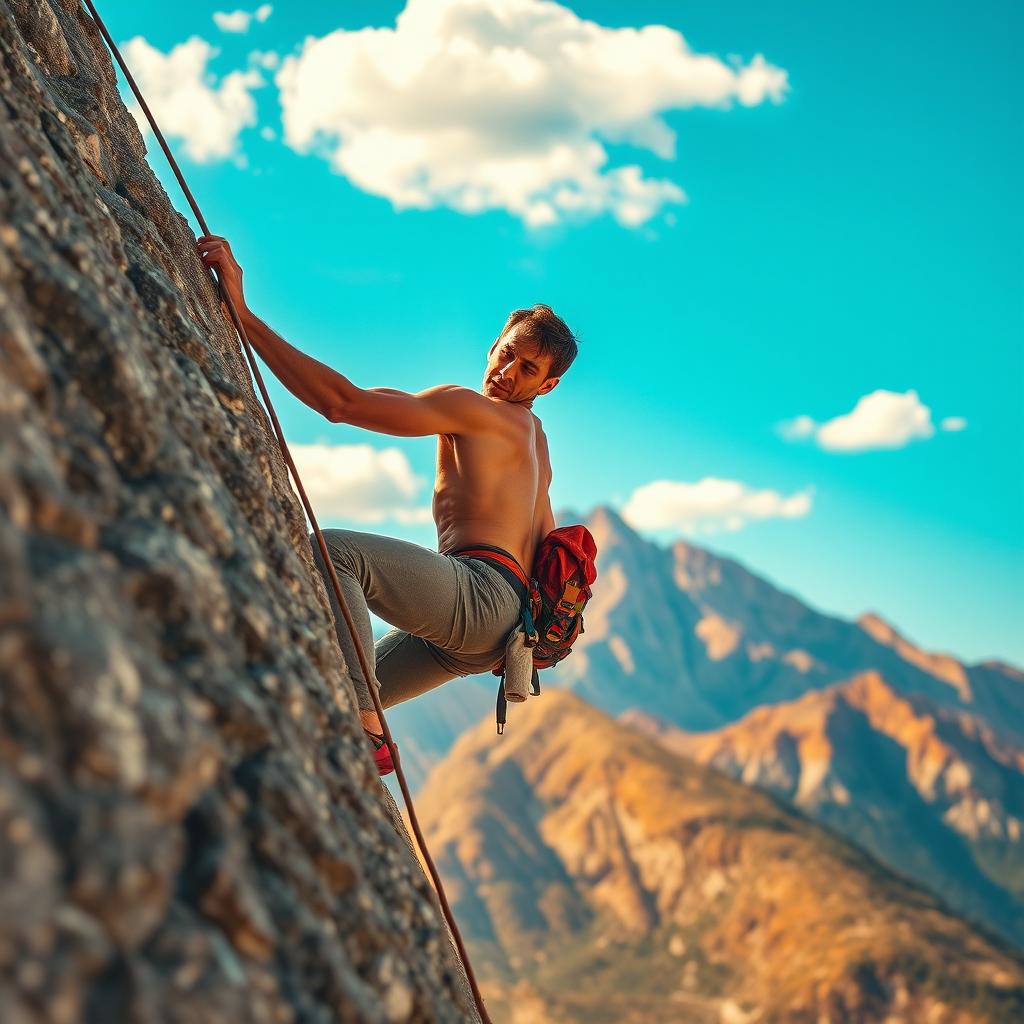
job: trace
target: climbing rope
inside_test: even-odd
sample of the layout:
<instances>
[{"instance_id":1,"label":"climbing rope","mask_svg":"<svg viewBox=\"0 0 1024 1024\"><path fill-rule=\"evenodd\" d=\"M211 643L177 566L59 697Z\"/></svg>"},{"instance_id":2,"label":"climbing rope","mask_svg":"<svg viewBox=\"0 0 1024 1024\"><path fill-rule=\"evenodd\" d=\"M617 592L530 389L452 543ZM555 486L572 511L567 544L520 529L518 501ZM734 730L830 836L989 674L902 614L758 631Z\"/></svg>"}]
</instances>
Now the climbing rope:
<instances>
[{"instance_id":1,"label":"climbing rope","mask_svg":"<svg viewBox=\"0 0 1024 1024\"><path fill-rule=\"evenodd\" d=\"M265 385L246 332L232 299L225 289L222 296L244 351L249 367L271 421L284 460L291 474L315 537L358 657L359 664L374 704L393 763L419 849L426 864L446 921L455 942L483 1024L491 1024L461 936L443 888L440 876L430 855L416 815L398 751L387 723L366 657L344 596L324 538L285 439L275 410ZM204 235L212 233L149 107L115 43L91 0L83 0L86 6L143 111L159 143ZM210 268L209 273L219 288L216 274Z\"/></svg>"}]
</instances>

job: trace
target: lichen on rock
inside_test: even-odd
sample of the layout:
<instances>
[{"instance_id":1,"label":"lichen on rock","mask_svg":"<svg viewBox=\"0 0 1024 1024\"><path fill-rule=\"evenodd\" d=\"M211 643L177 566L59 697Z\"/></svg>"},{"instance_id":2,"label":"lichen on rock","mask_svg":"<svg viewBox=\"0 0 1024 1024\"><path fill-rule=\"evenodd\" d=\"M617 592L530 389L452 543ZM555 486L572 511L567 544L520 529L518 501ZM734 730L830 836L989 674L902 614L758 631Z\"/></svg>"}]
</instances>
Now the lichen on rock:
<instances>
[{"instance_id":1,"label":"lichen on rock","mask_svg":"<svg viewBox=\"0 0 1024 1024\"><path fill-rule=\"evenodd\" d=\"M0 0L0 1019L11 1024L33 1021L457 1021L475 1019L430 890L372 768L306 534L279 452L186 221L173 207L147 163L141 135L118 94L112 64L98 32L77 0Z\"/></svg>"}]
</instances>

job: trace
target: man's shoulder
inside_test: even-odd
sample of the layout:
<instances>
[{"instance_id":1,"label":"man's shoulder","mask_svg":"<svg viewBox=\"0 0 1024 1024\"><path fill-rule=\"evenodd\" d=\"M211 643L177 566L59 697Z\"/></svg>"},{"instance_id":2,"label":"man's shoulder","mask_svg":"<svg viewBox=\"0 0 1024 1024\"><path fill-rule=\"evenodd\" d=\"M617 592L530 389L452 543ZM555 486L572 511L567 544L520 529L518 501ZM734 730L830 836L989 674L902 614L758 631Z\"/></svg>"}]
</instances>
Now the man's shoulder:
<instances>
[{"instance_id":1,"label":"man's shoulder","mask_svg":"<svg viewBox=\"0 0 1024 1024\"><path fill-rule=\"evenodd\" d=\"M443 394L454 394L463 393L470 396L482 397L479 393L462 385L443 383L426 388L418 394L422 397Z\"/></svg>"},{"instance_id":2,"label":"man's shoulder","mask_svg":"<svg viewBox=\"0 0 1024 1024\"><path fill-rule=\"evenodd\" d=\"M493 403L479 392L465 386L454 384L437 384L418 393L418 398L444 402L450 405L471 408L486 409L491 407Z\"/></svg>"},{"instance_id":3,"label":"man's shoulder","mask_svg":"<svg viewBox=\"0 0 1024 1024\"><path fill-rule=\"evenodd\" d=\"M495 416L506 420L512 419L516 422L529 421L531 417L535 418L530 410L519 404L487 396L476 390L461 385L451 384L439 384L420 393L420 397L431 396L438 396L445 400L472 408L491 411Z\"/></svg>"},{"instance_id":4,"label":"man's shoulder","mask_svg":"<svg viewBox=\"0 0 1024 1024\"><path fill-rule=\"evenodd\" d=\"M418 397L444 407L461 425L461 429L448 431L453 434L476 434L510 436L521 431L523 410L511 407L509 403L494 400L468 387L454 384L439 384L420 392Z\"/></svg>"},{"instance_id":5,"label":"man's shoulder","mask_svg":"<svg viewBox=\"0 0 1024 1024\"><path fill-rule=\"evenodd\" d=\"M469 400L477 400L481 402L490 402L487 398L479 391L466 386L452 383L442 383L427 388L418 393L422 396L435 395L446 395L455 396Z\"/></svg>"}]
</instances>

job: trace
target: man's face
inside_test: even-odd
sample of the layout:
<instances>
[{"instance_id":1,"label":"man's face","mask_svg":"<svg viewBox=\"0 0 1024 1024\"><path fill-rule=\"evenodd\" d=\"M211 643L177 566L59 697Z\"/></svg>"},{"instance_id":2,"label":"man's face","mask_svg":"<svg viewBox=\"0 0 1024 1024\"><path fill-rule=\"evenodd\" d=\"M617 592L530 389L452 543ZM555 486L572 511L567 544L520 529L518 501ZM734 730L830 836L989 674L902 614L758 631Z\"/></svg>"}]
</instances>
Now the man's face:
<instances>
[{"instance_id":1,"label":"man's face","mask_svg":"<svg viewBox=\"0 0 1024 1024\"><path fill-rule=\"evenodd\" d=\"M518 324L492 346L483 380L483 395L511 402L525 402L549 391L557 384L559 378L548 378L551 363L551 357L540 353L539 346L534 342L520 336L520 329L523 325Z\"/></svg>"}]
</instances>

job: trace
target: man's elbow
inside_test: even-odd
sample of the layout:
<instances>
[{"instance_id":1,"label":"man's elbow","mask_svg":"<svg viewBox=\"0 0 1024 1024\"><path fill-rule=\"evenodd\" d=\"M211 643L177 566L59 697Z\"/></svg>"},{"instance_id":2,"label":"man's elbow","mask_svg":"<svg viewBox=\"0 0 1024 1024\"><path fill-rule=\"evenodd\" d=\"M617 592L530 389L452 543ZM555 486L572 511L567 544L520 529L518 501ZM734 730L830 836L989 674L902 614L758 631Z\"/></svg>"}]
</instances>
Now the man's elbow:
<instances>
[{"instance_id":1,"label":"man's elbow","mask_svg":"<svg viewBox=\"0 0 1024 1024\"><path fill-rule=\"evenodd\" d=\"M322 399L323 403L320 409L322 415L329 421L333 423L356 423L364 409L365 404L364 393L354 387L351 391L332 388L328 394Z\"/></svg>"},{"instance_id":2,"label":"man's elbow","mask_svg":"<svg viewBox=\"0 0 1024 1024\"><path fill-rule=\"evenodd\" d=\"M331 423L335 423L350 422L348 409L346 403L333 403L320 410L322 415Z\"/></svg>"},{"instance_id":3,"label":"man's elbow","mask_svg":"<svg viewBox=\"0 0 1024 1024\"><path fill-rule=\"evenodd\" d=\"M381 414L381 410L357 401L342 400L330 403L321 412L330 423L342 423L359 428L381 433L402 435L410 433L390 421L394 418Z\"/></svg>"}]
</instances>

